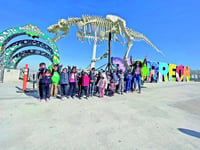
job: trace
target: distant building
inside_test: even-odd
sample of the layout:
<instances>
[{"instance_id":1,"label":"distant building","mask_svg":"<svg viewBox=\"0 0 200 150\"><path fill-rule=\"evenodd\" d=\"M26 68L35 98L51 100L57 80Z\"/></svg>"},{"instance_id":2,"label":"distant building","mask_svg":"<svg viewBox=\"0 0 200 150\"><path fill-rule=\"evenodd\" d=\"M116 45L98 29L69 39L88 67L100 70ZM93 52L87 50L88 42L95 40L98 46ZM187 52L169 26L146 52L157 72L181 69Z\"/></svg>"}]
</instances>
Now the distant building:
<instances>
[{"instance_id":1,"label":"distant building","mask_svg":"<svg viewBox=\"0 0 200 150\"><path fill-rule=\"evenodd\" d=\"M191 81L200 81L200 70L191 70L190 74L191 78L190 77Z\"/></svg>"}]
</instances>

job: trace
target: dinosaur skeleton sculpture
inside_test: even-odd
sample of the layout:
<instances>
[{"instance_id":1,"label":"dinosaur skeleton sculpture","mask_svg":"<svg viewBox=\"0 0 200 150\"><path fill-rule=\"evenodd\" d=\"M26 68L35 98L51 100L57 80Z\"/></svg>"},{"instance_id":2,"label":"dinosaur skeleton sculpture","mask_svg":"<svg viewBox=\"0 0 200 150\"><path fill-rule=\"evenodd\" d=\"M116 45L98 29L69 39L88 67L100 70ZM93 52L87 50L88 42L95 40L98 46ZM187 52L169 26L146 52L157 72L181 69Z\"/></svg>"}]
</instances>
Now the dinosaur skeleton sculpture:
<instances>
[{"instance_id":1,"label":"dinosaur skeleton sculpture","mask_svg":"<svg viewBox=\"0 0 200 150\"><path fill-rule=\"evenodd\" d=\"M55 42L66 36L69 33L70 27L74 25L78 27L79 31L77 33L77 38L83 42L86 38L90 39L90 35L92 35L96 34L99 41L104 41L108 40L108 36L110 31L112 34L112 39L119 42L117 35L123 37L125 44L125 38L127 42L127 49L124 58L125 65L128 69L130 67L129 66L127 62L127 58L131 48L133 44L132 43L133 40L143 40L151 46L158 52L162 54L162 53L157 47L153 45L147 37L140 33L126 27L126 21L121 18L117 16L112 15L108 15L104 18L97 16L83 16L80 18L68 18L68 20L63 19L59 20L57 24L52 25L48 27L48 31L52 33L55 33L53 40ZM109 51L107 50L104 55L98 58L92 59L91 63L98 61L108 56Z\"/></svg>"}]
</instances>

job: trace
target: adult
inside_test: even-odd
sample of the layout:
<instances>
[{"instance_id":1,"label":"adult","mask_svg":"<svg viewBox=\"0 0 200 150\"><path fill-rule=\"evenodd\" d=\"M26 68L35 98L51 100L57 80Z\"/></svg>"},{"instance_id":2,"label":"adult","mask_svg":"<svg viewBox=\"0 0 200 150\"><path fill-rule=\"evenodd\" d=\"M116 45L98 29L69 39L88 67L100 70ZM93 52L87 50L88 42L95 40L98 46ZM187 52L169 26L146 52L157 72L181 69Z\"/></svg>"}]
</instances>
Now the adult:
<instances>
[{"instance_id":1,"label":"adult","mask_svg":"<svg viewBox=\"0 0 200 150\"><path fill-rule=\"evenodd\" d=\"M134 78L133 76L134 86L133 91L137 90L136 89L136 83L138 83L139 94L140 92L141 94L141 86L142 72L141 70L144 65L144 63L145 65L148 57L149 56L146 56L142 64L140 61L137 61L135 62L131 65L135 68L133 68L133 72Z\"/></svg>"},{"instance_id":2,"label":"adult","mask_svg":"<svg viewBox=\"0 0 200 150\"><path fill-rule=\"evenodd\" d=\"M93 67L90 71L89 76L90 80L89 81L89 95L92 96L94 95L95 83L95 68Z\"/></svg>"}]
</instances>

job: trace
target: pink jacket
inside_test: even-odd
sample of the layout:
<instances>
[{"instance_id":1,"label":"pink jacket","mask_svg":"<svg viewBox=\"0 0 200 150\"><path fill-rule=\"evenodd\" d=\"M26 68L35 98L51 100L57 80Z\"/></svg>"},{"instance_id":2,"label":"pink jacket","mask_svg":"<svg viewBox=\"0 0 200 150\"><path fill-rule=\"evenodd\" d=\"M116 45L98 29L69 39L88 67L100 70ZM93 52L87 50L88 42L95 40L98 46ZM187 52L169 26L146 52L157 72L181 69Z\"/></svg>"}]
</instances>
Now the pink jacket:
<instances>
[{"instance_id":1,"label":"pink jacket","mask_svg":"<svg viewBox=\"0 0 200 150\"><path fill-rule=\"evenodd\" d=\"M82 86L89 86L89 82L90 80L89 76L82 76Z\"/></svg>"},{"instance_id":2,"label":"pink jacket","mask_svg":"<svg viewBox=\"0 0 200 150\"><path fill-rule=\"evenodd\" d=\"M107 79L105 77L104 79L100 79L97 85L98 87L106 89L107 87Z\"/></svg>"},{"instance_id":3,"label":"pink jacket","mask_svg":"<svg viewBox=\"0 0 200 150\"><path fill-rule=\"evenodd\" d=\"M111 90L115 90L115 83L110 83L110 88Z\"/></svg>"}]
</instances>

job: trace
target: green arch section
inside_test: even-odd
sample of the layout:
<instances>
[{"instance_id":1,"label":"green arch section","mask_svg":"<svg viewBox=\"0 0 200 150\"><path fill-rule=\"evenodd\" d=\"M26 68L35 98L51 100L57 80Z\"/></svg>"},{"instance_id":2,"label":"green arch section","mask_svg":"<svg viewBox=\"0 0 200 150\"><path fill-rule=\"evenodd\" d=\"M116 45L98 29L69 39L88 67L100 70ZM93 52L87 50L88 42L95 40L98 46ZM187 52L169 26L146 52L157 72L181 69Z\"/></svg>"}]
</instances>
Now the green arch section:
<instances>
[{"instance_id":1,"label":"green arch section","mask_svg":"<svg viewBox=\"0 0 200 150\"><path fill-rule=\"evenodd\" d=\"M49 36L40 30L39 27L35 26L31 24L26 24L28 25L16 27L12 28L10 28L0 33L0 53L4 52L5 48L5 46L11 39L20 35L27 35L32 37L35 38L35 37L38 38L44 39L50 46L51 47L52 47L54 54L53 58L53 62L57 64L60 63L60 58L58 49L56 45Z\"/></svg>"}]
</instances>

